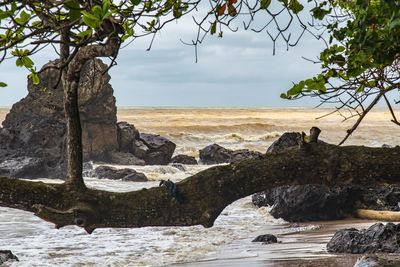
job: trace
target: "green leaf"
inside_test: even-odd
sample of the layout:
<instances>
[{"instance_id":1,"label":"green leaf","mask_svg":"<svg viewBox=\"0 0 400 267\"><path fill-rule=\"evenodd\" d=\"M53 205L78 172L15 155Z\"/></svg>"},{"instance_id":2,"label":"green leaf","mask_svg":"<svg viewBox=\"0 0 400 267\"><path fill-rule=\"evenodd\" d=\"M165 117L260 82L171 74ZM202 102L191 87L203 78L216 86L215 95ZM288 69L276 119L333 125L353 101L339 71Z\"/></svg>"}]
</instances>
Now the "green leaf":
<instances>
[{"instance_id":1,"label":"green leaf","mask_svg":"<svg viewBox=\"0 0 400 267\"><path fill-rule=\"evenodd\" d=\"M216 33L216 21L213 22L215 23L213 23L211 29L211 33L210 31L211 35L212 35Z\"/></svg>"},{"instance_id":2,"label":"green leaf","mask_svg":"<svg viewBox=\"0 0 400 267\"><path fill-rule=\"evenodd\" d=\"M78 2L76 1L69 1L65 3L65 8L70 11L69 12L68 14L69 16L69 20L71 21L75 21L81 18L82 14L80 10L80 6Z\"/></svg>"},{"instance_id":3,"label":"green leaf","mask_svg":"<svg viewBox=\"0 0 400 267\"><path fill-rule=\"evenodd\" d=\"M271 3L271 0L261 0L260 8L263 9L267 9Z\"/></svg>"},{"instance_id":4,"label":"green leaf","mask_svg":"<svg viewBox=\"0 0 400 267\"><path fill-rule=\"evenodd\" d=\"M32 80L33 84L37 85L37 83L38 85L40 81L38 76L35 72L32 76Z\"/></svg>"},{"instance_id":5,"label":"green leaf","mask_svg":"<svg viewBox=\"0 0 400 267\"><path fill-rule=\"evenodd\" d=\"M92 14L86 11L81 11L81 12L84 16L85 17L89 18L90 19L95 21L99 19L100 18L98 18Z\"/></svg>"},{"instance_id":6,"label":"green leaf","mask_svg":"<svg viewBox=\"0 0 400 267\"><path fill-rule=\"evenodd\" d=\"M82 19L86 25L92 28L97 28L98 26L98 20L94 20L86 16L83 16Z\"/></svg>"},{"instance_id":7,"label":"green leaf","mask_svg":"<svg viewBox=\"0 0 400 267\"><path fill-rule=\"evenodd\" d=\"M12 16L10 12L0 11L0 20L7 18Z\"/></svg>"},{"instance_id":8,"label":"green leaf","mask_svg":"<svg viewBox=\"0 0 400 267\"><path fill-rule=\"evenodd\" d=\"M102 18L103 14L103 10L102 9L99 5L95 5L92 9L92 11L95 17L98 19Z\"/></svg>"},{"instance_id":9,"label":"green leaf","mask_svg":"<svg viewBox=\"0 0 400 267\"><path fill-rule=\"evenodd\" d=\"M77 36L82 37L87 36L91 36L92 34L92 30L91 28L89 29L84 31L78 34L77 35Z\"/></svg>"},{"instance_id":10,"label":"green leaf","mask_svg":"<svg viewBox=\"0 0 400 267\"><path fill-rule=\"evenodd\" d=\"M22 56L22 61L24 66L27 68L32 68L34 64L34 63L29 57L25 56L23 58Z\"/></svg>"},{"instance_id":11,"label":"green leaf","mask_svg":"<svg viewBox=\"0 0 400 267\"><path fill-rule=\"evenodd\" d=\"M288 99L287 95L283 93L279 96L284 99Z\"/></svg>"},{"instance_id":12,"label":"green leaf","mask_svg":"<svg viewBox=\"0 0 400 267\"><path fill-rule=\"evenodd\" d=\"M103 5L102 10L102 14L105 14L109 11L110 7L110 3L109 1L105 1L105 3Z\"/></svg>"},{"instance_id":13,"label":"green leaf","mask_svg":"<svg viewBox=\"0 0 400 267\"><path fill-rule=\"evenodd\" d=\"M6 87L8 85L6 83L2 82L0 82L0 87Z\"/></svg>"},{"instance_id":14,"label":"green leaf","mask_svg":"<svg viewBox=\"0 0 400 267\"><path fill-rule=\"evenodd\" d=\"M136 6L140 4L141 2L141 0L132 0L130 1L133 6Z\"/></svg>"},{"instance_id":15,"label":"green leaf","mask_svg":"<svg viewBox=\"0 0 400 267\"><path fill-rule=\"evenodd\" d=\"M298 14L300 11L304 9L304 6L300 4L297 0L291 0L289 6L289 7L293 12L294 14Z\"/></svg>"}]
</instances>

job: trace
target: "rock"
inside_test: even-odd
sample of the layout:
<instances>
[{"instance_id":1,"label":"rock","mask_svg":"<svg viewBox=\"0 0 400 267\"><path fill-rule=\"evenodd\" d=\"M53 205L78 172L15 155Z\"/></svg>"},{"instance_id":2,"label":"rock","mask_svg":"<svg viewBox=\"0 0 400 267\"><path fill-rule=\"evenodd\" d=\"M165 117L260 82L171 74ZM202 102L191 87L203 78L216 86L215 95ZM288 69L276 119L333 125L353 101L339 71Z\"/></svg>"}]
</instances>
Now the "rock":
<instances>
[{"instance_id":1,"label":"rock","mask_svg":"<svg viewBox=\"0 0 400 267\"><path fill-rule=\"evenodd\" d=\"M281 151L290 147L297 146L298 146L298 140L301 136L302 135L298 132L286 132L278 139L272 143L270 147L267 150L267 152Z\"/></svg>"},{"instance_id":2,"label":"rock","mask_svg":"<svg viewBox=\"0 0 400 267\"><path fill-rule=\"evenodd\" d=\"M140 139L149 149L146 154L144 159L145 159L146 164L153 165L167 165L171 160L172 155L176 147L174 143L170 141L166 138L159 135L140 133Z\"/></svg>"},{"instance_id":3,"label":"rock","mask_svg":"<svg viewBox=\"0 0 400 267\"><path fill-rule=\"evenodd\" d=\"M19 158L14 158L6 160L0 163L0 175L5 176L19 178L37 178L42 177L47 173L44 169L44 160L39 158L25 157L17 157Z\"/></svg>"},{"instance_id":4,"label":"rock","mask_svg":"<svg viewBox=\"0 0 400 267\"><path fill-rule=\"evenodd\" d=\"M93 169L94 169L93 166L92 162L84 162L83 165L83 171L82 173L84 177L92 177Z\"/></svg>"},{"instance_id":5,"label":"rock","mask_svg":"<svg viewBox=\"0 0 400 267\"><path fill-rule=\"evenodd\" d=\"M201 163L209 165L213 164L228 163L229 163L231 159L231 155L233 151L225 148L217 144L212 144L200 150L200 159Z\"/></svg>"},{"instance_id":6,"label":"rock","mask_svg":"<svg viewBox=\"0 0 400 267\"><path fill-rule=\"evenodd\" d=\"M113 167L105 166L99 166L92 171L92 175L90 176L97 178L102 179L100 178L112 179L114 180L121 179L124 181L147 181L147 177L142 173L136 172L135 170L127 168L122 169L118 169Z\"/></svg>"},{"instance_id":7,"label":"rock","mask_svg":"<svg viewBox=\"0 0 400 267\"><path fill-rule=\"evenodd\" d=\"M275 236L271 234L263 234L265 235L260 235L255 238L255 239L251 241L254 242L263 242L263 244L277 243L277 239L276 236Z\"/></svg>"},{"instance_id":8,"label":"rock","mask_svg":"<svg viewBox=\"0 0 400 267\"><path fill-rule=\"evenodd\" d=\"M127 152L118 152L114 151L109 153L111 161L116 164L125 165L141 165L139 166L145 165L145 161L141 159L139 159L132 154Z\"/></svg>"},{"instance_id":9,"label":"rock","mask_svg":"<svg viewBox=\"0 0 400 267\"><path fill-rule=\"evenodd\" d=\"M376 253L400 253L400 243L397 241L400 240L400 224L387 223L386 225L379 223L375 223L369 228L360 231L354 228L338 230L327 245L328 252L341 253L365 254Z\"/></svg>"},{"instance_id":10,"label":"rock","mask_svg":"<svg viewBox=\"0 0 400 267\"><path fill-rule=\"evenodd\" d=\"M330 188L322 185L297 185L295 186L285 186L276 188L253 194L252 199L253 203L258 207L265 206L272 206L270 214L276 218L282 218L287 221L292 222L317 221L320 220L333 220L342 219L354 213L356 209L398 210L397 202L400 197L400 187L396 185L388 186L373 186L351 185L337 185Z\"/></svg>"},{"instance_id":11,"label":"rock","mask_svg":"<svg viewBox=\"0 0 400 267\"><path fill-rule=\"evenodd\" d=\"M231 158L230 162L235 162L242 161L247 159L254 158L262 156L262 153L260 152L254 151L250 151L247 149L240 149L242 150L237 150L232 152L231 154Z\"/></svg>"},{"instance_id":12,"label":"rock","mask_svg":"<svg viewBox=\"0 0 400 267\"><path fill-rule=\"evenodd\" d=\"M185 166L179 163L172 163L171 166L184 172L186 171L186 170Z\"/></svg>"},{"instance_id":13,"label":"rock","mask_svg":"<svg viewBox=\"0 0 400 267\"><path fill-rule=\"evenodd\" d=\"M132 125L126 122L118 122L117 125L117 133L119 149L120 151L133 153L134 152L133 147L134 143L139 137L139 133L137 129Z\"/></svg>"},{"instance_id":14,"label":"rock","mask_svg":"<svg viewBox=\"0 0 400 267\"><path fill-rule=\"evenodd\" d=\"M254 151L250 151L246 149L236 150L235 151L227 149L217 144L213 144L206 147L200 150L200 162L207 165L212 164L231 163L241 161L252 158L258 157L262 155L262 153Z\"/></svg>"},{"instance_id":15,"label":"rock","mask_svg":"<svg viewBox=\"0 0 400 267\"><path fill-rule=\"evenodd\" d=\"M393 267L400 266L400 260L391 260L380 258L379 258L376 256L363 256L358 258L354 266L352 267Z\"/></svg>"},{"instance_id":16,"label":"rock","mask_svg":"<svg viewBox=\"0 0 400 267\"><path fill-rule=\"evenodd\" d=\"M176 156L171 159L171 163L179 163L189 165L196 165L198 164L197 160L194 157L190 156L181 154Z\"/></svg>"},{"instance_id":17,"label":"rock","mask_svg":"<svg viewBox=\"0 0 400 267\"><path fill-rule=\"evenodd\" d=\"M108 151L116 150L118 147L117 141L116 112L115 99L113 95L113 89L109 83L110 77L106 71L108 66L97 59L90 61L83 66L79 86L79 104L82 128L83 150L85 160L88 159L104 160ZM19 127L15 127L27 114L48 117L65 124L65 120L63 100L63 90L61 82L55 89L55 83L58 79L59 71L54 68L49 68L39 73L40 84L34 85L31 79L28 80L28 94L25 98L13 105L13 107L3 123L3 127L9 129L19 131ZM43 130L53 134L52 127L48 127ZM41 147L40 144L32 143L29 146L36 147ZM37 129L41 126L32 123L33 128ZM51 62L42 67L44 68L56 62Z\"/></svg>"},{"instance_id":18,"label":"rock","mask_svg":"<svg viewBox=\"0 0 400 267\"><path fill-rule=\"evenodd\" d=\"M135 140L133 143L133 149L132 153L137 157L141 159L144 159L147 153L149 152L149 148L145 145L143 141L139 140Z\"/></svg>"},{"instance_id":19,"label":"rock","mask_svg":"<svg viewBox=\"0 0 400 267\"><path fill-rule=\"evenodd\" d=\"M0 250L0 265L6 262L7 261L12 260L19 261L19 259L9 250Z\"/></svg>"}]
</instances>

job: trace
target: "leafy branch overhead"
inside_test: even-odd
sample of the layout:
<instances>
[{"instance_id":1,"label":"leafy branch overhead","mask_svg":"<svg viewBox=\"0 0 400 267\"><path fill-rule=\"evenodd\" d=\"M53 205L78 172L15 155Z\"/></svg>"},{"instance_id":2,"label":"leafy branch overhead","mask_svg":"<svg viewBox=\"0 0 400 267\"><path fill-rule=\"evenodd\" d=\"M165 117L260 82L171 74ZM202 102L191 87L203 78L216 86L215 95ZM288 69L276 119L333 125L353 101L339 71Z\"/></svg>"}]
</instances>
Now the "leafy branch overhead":
<instances>
[{"instance_id":1,"label":"leafy branch overhead","mask_svg":"<svg viewBox=\"0 0 400 267\"><path fill-rule=\"evenodd\" d=\"M328 30L328 46L320 54L318 61L321 65L321 73L314 77L295 84L281 97L287 99L297 99L304 96L316 96L321 98L322 103L335 103L338 111L344 108L350 109L350 115L343 118L359 117L342 142L346 140L356 128L369 111L377 104L380 99L384 99L392 115L393 122L400 125L392 108L387 94L392 91L399 91L400 85L399 57L400 51L400 2L383 0L369 1L359 0L357 1L323 1L316 7L312 9L313 16L321 21L321 25Z\"/></svg>"}]
</instances>

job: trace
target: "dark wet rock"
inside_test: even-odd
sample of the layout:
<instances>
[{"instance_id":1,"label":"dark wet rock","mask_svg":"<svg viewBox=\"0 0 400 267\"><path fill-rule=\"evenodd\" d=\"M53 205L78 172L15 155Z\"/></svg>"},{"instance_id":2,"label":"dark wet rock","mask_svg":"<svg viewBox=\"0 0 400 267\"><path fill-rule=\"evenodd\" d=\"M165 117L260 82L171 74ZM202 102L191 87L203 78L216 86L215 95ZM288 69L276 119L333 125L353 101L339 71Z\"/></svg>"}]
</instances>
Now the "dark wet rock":
<instances>
[{"instance_id":1,"label":"dark wet rock","mask_svg":"<svg viewBox=\"0 0 400 267\"><path fill-rule=\"evenodd\" d=\"M46 174L44 168L44 160L39 158L27 157L16 157L18 158L7 159L0 163L0 175L5 176L19 178L37 178L42 177Z\"/></svg>"},{"instance_id":2,"label":"dark wet rock","mask_svg":"<svg viewBox=\"0 0 400 267\"><path fill-rule=\"evenodd\" d=\"M256 158L262 156L262 153L255 151L251 151L247 149L243 149L239 150L236 150L231 153L231 157L230 162L236 162L241 161L252 158Z\"/></svg>"},{"instance_id":3,"label":"dark wet rock","mask_svg":"<svg viewBox=\"0 0 400 267\"><path fill-rule=\"evenodd\" d=\"M147 147L143 141L139 140L135 140L133 143L133 149L132 153L137 157L141 159L144 159L147 153L149 152L149 148Z\"/></svg>"},{"instance_id":4,"label":"dark wet rock","mask_svg":"<svg viewBox=\"0 0 400 267\"><path fill-rule=\"evenodd\" d=\"M264 244L277 243L277 239L276 236L275 236L271 234L263 234L265 235L260 235L256 237L256 238L251 241L254 242L262 242Z\"/></svg>"},{"instance_id":5,"label":"dark wet rock","mask_svg":"<svg viewBox=\"0 0 400 267\"><path fill-rule=\"evenodd\" d=\"M171 166L184 172L186 171L186 169L184 165L180 163L172 163Z\"/></svg>"},{"instance_id":6,"label":"dark wet rock","mask_svg":"<svg viewBox=\"0 0 400 267\"><path fill-rule=\"evenodd\" d=\"M231 155L233 151L225 148L217 144L212 144L200 150L200 161L204 164L210 165L211 164L229 163L231 158Z\"/></svg>"},{"instance_id":7,"label":"dark wet rock","mask_svg":"<svg viewBox=\"0 0 400 267\"><path fill-rule=\"evenodd\" d=\"M170 163L172 155L177 145L170 141L166 138L159 135L140 133L140 139L149 149L144 157L146 164L151 165L166 165Z\"/></svg>"},{"instance_id":8,"label":"dark wet rock","mask_svg":"<svg viewBox=\"0 0 400 267\"><path fill-rule=\"evenodd\" d=\"M382 147L383 148L392 148L392 146L387 144L383 144Z\"/></svg>"},{"instance_id":9,"label":"dark wet rock","mask_svg":"<svg viewBox=\"0 0 400 267\"><path fill-rule=\"evenodd\" d=\"M234 150L227 149L217 144L212 144L200 150L200 161L204 164L211 165L209 164L231 163L241 161L252 158L258 157L262 155L260 152L250 151L246 149L237 150L233 151Z\"/></svg>"},{"instance_id":10,"label":"dark wet rock","mask_svg":"<svg viewBox=\"0 0 400 267\"><path fill-rule=\"evenodd\" d=\"M301 136L302 135L298 132L286 132L278 139L272 143L270 147L268 148L267 152L274 152L281 151L290 147L297 146L298 146L298 140Z\"/></svg>"},{"instance_id":11,"label":"dark wet rock","mask_svg":"<svg viewBox=\"0 0 400 267\"><path fill-rule=\"evenodd\" d=\"M363 256L358 258L354 266L352 267L396 267L400 266L400 260L392 260L380 258L376 256Z\"/></svg>"},{"instance_id":12,"label":"dark wet rock","mask_svg":"<svg viewBox=\"0 0 400 267\"><path fill-rule=\"evenodd\" d=\"M375 223L369 228L360 231L354 228L338 230L327 245L327 249L329 252L340 253L365 254L376 253L400 253L400 224L387 223L386 225L379 223Z\"/></svg>"},{"instance_id":13,"label":"dark wet rock","mask_svg":"<svg viewBox=\"0 0 400 267\"><path fill-rule=\"evenodd\" d=\"M181 154L176 156L175 156L171 159L171 163L177 163L189 165L197 165L198 163L197 161L194 157L186 155Z\"/></svg>"},{"instance_id":14,"label":"dark wet rock","mask_svg":"<svg viewBox=\"0 0 400 267\"><path fill-rule=\"evenodd\" d=\"M120 151L134 153L134 148L133 150L134 143L139 137L139 133L137 129L132 125L126 122L118 122L117 125L117 133L119 149Z\"/></svg>"},{"instance_id":15,"label":"dark wet rock","mask_svg":"<svg viewBox=\"0 0 400 267\"><path fill-rule=\"evenodd\" d=\"M9 250L0 250L0 265L6 262L7 261L12 260L19 261L19 259Z\"/></svg>"},{"instance_id":16,"label":"dark wet rock","mask_svg":"<svg viewBox=\"0 0 400 267\"><path fill-rule=\"evenodd\" d=\"M395 210L400 209L397 205L400 195L400 189L399 185L385 186L340 185L330 187L319 185L297 185L295 186L287 186L279 187L254 194L253 193L252 200L257 207L266 206L272 206L271 215L277 218L282 218L287 221L294 222L342 219L354 213L356 209Z\"/></svg>"},{"instance_id":17,"label":"dark wet rock","mask_svg":"<svg viewBox=\"0 0 400 267\"><path fill-rule=\"evenodd\" d=\"M119 152L113 151L115 152L110 152L109 155L112 163L118 164L121 165L141 165L139 166L145 165L145 161L136 157L132 154L128 152Z\"/></svg>"},{"instance_id":18,"label":"dark wet rock","mask_svg":"<svg viewBox=\"0 0 400 267\"><path fill-rule=\"evenodd\" d=\"M111 179L116 180L120 179L124 181L147 181L147 177L142 173L136 172L135 170L127 168L119 169L113 167L105 166L99 166L92 171L90 177Z\"/></svg>"}]
</instances>

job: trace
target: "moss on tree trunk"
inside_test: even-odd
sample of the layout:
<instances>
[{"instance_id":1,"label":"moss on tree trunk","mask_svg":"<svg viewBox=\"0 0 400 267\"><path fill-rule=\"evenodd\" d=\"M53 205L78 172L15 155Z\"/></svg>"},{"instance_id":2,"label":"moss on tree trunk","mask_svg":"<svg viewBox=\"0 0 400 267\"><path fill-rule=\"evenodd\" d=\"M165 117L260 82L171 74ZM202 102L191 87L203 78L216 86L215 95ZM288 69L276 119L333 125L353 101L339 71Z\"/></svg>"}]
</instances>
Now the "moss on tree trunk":
<instances>
[{"instance_id":1,"label":"moss on tree trunk","mask_svg":"<svg viewBox=\"0 0 400 267\"><path fill-rule=\"evenodd\" d=\"M181 226L200 225L211 227L218 216L225 207L234 201L259 191L284 185L307 184L323 184L327 185L342 184L395 184L400 182L400 148L375 148L352 146L342 147L312 143L277 153L270 153L258 158L228 165L209 168L176 184L183 201L179 203L165 186L124 193L109 192L85 188L77 190L64 184L49 184L19 180L4 177L0 177L0 205L31 211L43 219L55 223L56 227L68 225L78 225L85 228L90 234L95 228L104 227Z\"/></svg>"}]
</instances>

